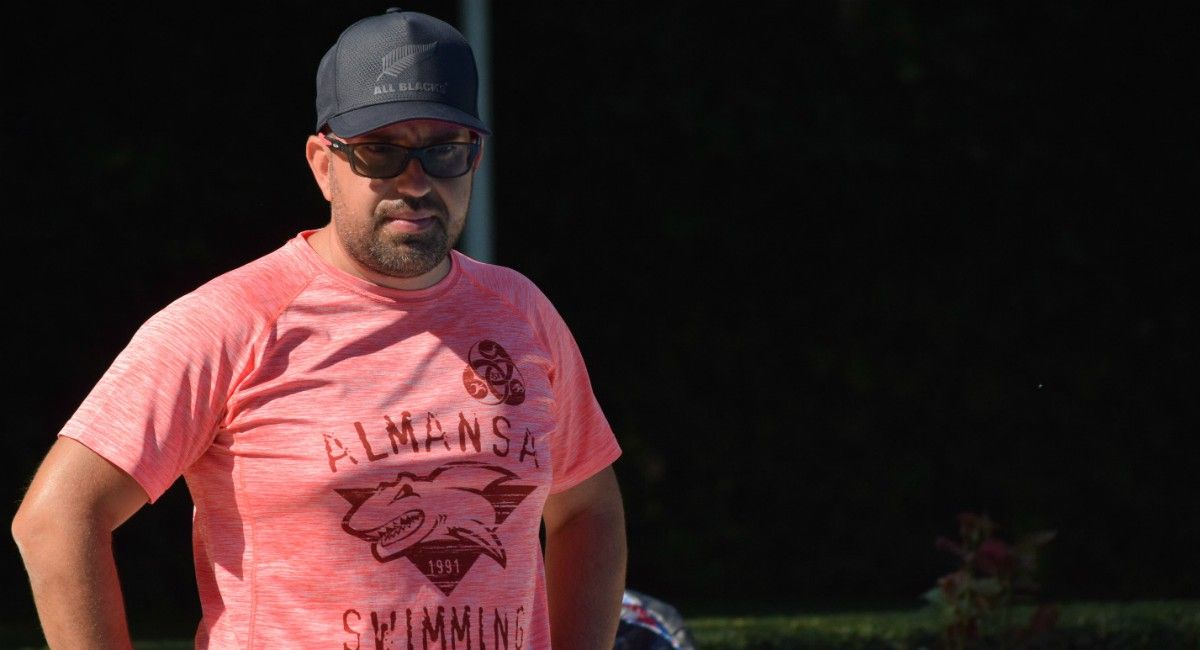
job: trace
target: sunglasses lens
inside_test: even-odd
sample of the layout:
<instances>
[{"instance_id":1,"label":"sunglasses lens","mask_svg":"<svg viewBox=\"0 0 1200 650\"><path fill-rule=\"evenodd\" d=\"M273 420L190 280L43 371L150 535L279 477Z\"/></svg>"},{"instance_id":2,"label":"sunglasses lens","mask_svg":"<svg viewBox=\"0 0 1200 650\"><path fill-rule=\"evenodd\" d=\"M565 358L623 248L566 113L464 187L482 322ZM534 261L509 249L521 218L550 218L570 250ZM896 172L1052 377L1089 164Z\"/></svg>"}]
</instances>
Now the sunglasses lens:
<instances>
[{"instance_id":1,"label":"sunglasses lens","mask_svg":"<svg viewBox=\"0 0 1200 650\"><path fill-rule=\"evenodd\" d=\"M368 177L377 178L385 178L398 175L406 164L409 158L408 150L388 144L368 144L354 145L351 161L356 172Z\"/></svg>"},{"instance_id":2,"label":"sunglasses lens","mask_svg":"<svg viewBox=\"0 0 1200 650\"><path fill-rule=\"evenodd\" d=\"M471 144L455 143L448 143L424 148L420 153L420 158L425 171L428 175L440 178L447 178L461 176L468 171L474 158L473 153L475 146Z\"/></svg>"},{"instance_id":3,"label":"sunglasses lens","mask_svg":"<svg viewBox=\"0 0 1200 650\"><path fill-rule=\"evenodd\" d=\"M386 143L363 143L353 145L351 157L352 167L357 174L373 178L390 178L402 174L413 156L417 157L427 175L437 178L451 178L461 176L469 170L479 147L472 143L448 143L430 146L414 150Z\"/></svg>"}]
</instances>

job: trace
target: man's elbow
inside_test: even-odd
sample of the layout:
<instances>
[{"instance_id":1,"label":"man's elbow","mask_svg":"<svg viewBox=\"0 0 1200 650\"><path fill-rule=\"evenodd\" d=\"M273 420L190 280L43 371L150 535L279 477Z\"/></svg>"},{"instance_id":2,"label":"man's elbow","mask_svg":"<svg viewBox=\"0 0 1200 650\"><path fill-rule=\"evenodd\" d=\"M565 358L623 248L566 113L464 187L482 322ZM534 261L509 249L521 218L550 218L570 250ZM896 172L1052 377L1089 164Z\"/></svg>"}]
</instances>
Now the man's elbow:
<instances>
[{"instance_id":1,"label":"man's elbow","mask_svg":"<svg viewBox=\"0 0 1200 650\"><path fill-rule=\"evenodd\" d=\"M26 504L22 504L18 509L11 522L10 529L11 534L19 550L24 556L27 548L29 548L38 534L38 525L35 517Z\"/></svg>"},{"instance_id":2,"label":"man's elbow","mask_svg":"<svg viewBox=\"0 0 1200 650\"><path fill-rule=\"evenodd\" d=\"M27 563L32 559L35 552L46 547L54 532L54 526L49 516L24 502L11 521L11 534L22 557Z\"/></svg>"},{"instance_id":3,"label":"man's elbow","mask_svg":"<svg viewBox=\"0 0 1200 650\"><path fill-rule=\"evenodd\" d=\"M43 559L52 561L73 545L111 545L111 531L107 530L92 516L87 513L69 514L35 506L25 503L18 510L11 523L11 534L27 567Z\"/></svg>"}]
</instances>

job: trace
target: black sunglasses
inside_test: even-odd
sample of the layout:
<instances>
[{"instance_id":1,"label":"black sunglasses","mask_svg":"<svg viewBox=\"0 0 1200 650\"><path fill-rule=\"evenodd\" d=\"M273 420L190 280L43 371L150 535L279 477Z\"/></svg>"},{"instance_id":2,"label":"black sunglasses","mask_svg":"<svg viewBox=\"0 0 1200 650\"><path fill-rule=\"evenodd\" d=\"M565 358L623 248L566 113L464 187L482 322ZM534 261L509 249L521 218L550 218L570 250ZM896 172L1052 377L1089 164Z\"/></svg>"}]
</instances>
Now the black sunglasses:
<instances>
[{"instance_id":1,"label":"black sunglasses","mask_svg":"<svg viewBox=\"0 0 1200 650\"><path fill-rule=\"evenodd\" d=\"M412 158L417 158L427 176L438 178L454 178L466 174L471 168L479 153L480 145L476 135L471 143L454 142L442 143L414 148L383 142L348 143L334 139L324 134L325 139L331 148L346 155L353 172L361 176L379 179L395 177L403 173Z\"/></svg>"}]
</instances>

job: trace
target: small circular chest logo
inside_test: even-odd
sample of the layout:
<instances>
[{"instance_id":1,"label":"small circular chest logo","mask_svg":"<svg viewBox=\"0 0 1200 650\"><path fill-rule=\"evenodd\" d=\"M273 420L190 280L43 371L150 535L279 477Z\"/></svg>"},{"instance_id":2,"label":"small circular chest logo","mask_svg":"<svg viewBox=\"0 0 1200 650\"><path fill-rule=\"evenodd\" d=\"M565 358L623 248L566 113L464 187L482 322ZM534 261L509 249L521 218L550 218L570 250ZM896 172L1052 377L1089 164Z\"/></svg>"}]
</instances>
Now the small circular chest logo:
<instances>
[{"instance_id":1,"label":"small circular chest logo","mask_svg":"<svg viewBox=\"0 0 1200 650\"><path fill-rule=\"evenodd\" d=\"M468 356L468 363L463 372L464 387L471 396L487 404L505 404L514 406L522 403L525 398L525 386L520 372L505 349L496 342L489 340L482 340L472 346Z\"/></svg>"}]
</instances>

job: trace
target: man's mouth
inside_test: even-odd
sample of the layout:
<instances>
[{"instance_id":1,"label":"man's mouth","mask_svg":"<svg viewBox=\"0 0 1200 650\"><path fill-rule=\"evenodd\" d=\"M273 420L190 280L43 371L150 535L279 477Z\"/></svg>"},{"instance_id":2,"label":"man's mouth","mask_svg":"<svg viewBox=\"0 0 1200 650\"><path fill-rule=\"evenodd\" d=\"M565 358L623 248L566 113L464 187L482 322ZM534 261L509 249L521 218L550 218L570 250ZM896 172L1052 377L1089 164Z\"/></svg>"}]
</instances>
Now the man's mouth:
<instances>
[{"instance_id":1,"label":"man's mouth","mask_svg":"<svg viewBox=\"0 0 1200 650\"><path fill-rule=\"evenodd\" d=\"M384 227L390 230L398 232L420 232L433 227L438 222L435 216L422 217L424 218L402 217L386 217L383 223Z\"/></svg>"}]
</instances>

